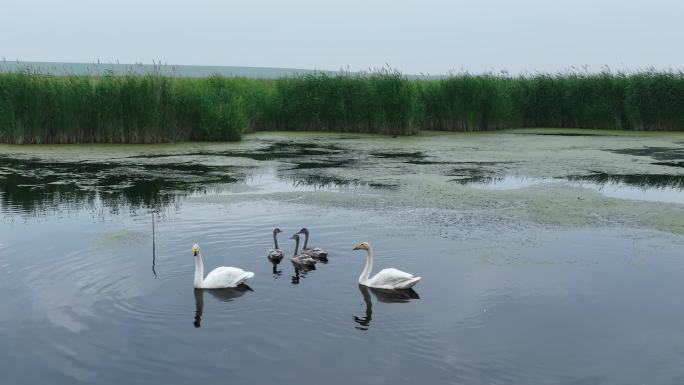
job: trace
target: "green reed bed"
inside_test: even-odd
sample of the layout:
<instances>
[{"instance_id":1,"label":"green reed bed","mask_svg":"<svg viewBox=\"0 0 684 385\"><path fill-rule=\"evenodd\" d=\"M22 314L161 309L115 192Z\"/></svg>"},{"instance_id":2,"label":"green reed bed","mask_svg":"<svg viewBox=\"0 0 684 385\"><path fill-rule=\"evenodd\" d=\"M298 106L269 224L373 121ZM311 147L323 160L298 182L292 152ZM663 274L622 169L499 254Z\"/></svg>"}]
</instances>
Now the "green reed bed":
<instances>
[{"instance_id":1,"label":"green reed bed","mask_svg":"<svg viewBox=\"0 0 684 385\"><path fill-rule=\"evenodd\" d=\"M440 130L472 131L520 127L590 128L645 130L684 130L684 76L678 72L659 73L654 72L631 74L583 74L569 73L553 75L541 74L533 76L511 77L488 75L461 75L439 80L422 82L421 97L426 109L423 127Z\"/></svg>"},{"instance_id":2,"label":"green reed bed","mask_svg":"<svg viewBox=\"0 0 684 385\"><path fill-rule=\"evenodd\" d=\"M571 73L512 77L508 76L463 74L435 80L409 80L398 72L385 70L368 74L313 74L275 79L228 78L219 76L204 78L175 78L157 74L117 76L55 76L31 73L0 73L0 143L147 143L186 140L238 140L245 130L298 130L359 132L398 135L412 134L421 129L460 131L474 131L521 127L558 127L648 130L684 130L684 75L680 72L646 72L630 74L601 73L597 74Z\"/></svg>"},{"instance_id":3,"label":"green reed bed","mask_svg":"<svg viewBox=\"0 0 684 385\"><path fill-rule=\"evenodd\" d=\"M416 133L421 123L419 109L421 105L415 83L407 81L400 73L385 71L366 76L350 75L329 76L325 74L276 79L275 84L275 99L264 104L268 109L258 126L280 130L296 130L358 132L398 135L404 135Z\"/></svg>"},{"instance_id":4,"label":"green reed bed","mask_svg":"<svg viewBox=\"0 0 684 385\"><path fill-rule=\"evenodd\" d=\"M238 140L248 121L241 95L231 82L219 77L200 79L170 78L156 75L87 77L83 76L58 77L38 74L0 74L0 141L7 143L147 143L183 140Z\"/></svg>"},{"instance_id":5,"label":"green reed bed","mask_svg":"<svg viewBox=\"0 0 684 385\"><path fill-rule=\"evenodd\" d=\"M424 106L424 117L422 127L434 130L463 131L474 131L489 130L522 126L521 112L515 103L513 90L519 80L503 77L488 75L481 75L477 76L465 74L435 81L419 81L420 98Z\"/></svg>"}]
</instances>

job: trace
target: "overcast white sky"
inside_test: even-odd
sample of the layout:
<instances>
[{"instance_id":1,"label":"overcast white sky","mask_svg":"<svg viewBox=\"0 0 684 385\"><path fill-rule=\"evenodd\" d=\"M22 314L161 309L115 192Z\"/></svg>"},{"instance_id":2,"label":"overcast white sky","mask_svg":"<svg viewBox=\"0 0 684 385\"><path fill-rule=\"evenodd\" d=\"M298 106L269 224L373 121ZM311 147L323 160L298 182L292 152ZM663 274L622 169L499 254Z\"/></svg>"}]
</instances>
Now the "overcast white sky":
<instances>
[{"instance_id":1,"label":"overcast white sky","mask_svg":"<svg viewBox=\"0 0 684 385\"><path fill-rule=\"evenodd\" d=\"M637 69L651 66L662 69L684 67L684 0L678 0L420 0L341 0L337 1L311 0L193 0L181 1L109 0L0 0L0 55L9 60L79 62L150 62L154 59L171 64L219 65L330 69L349 68L353 70L389 65L406 73L439 73L462 69L474 72L505 69L515 73L526 70L557 71L573 66L587 65L596 70L605 65L615 68Z\"/></svg>"}]
</instances>

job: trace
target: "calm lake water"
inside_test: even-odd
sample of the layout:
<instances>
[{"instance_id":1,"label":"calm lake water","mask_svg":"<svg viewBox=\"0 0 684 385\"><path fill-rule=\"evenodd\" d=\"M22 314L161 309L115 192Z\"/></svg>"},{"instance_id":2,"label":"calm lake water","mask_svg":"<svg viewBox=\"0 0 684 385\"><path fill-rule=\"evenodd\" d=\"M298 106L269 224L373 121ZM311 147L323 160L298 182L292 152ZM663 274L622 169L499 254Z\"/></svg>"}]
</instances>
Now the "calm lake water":
<instances>
[{"instance_id":1,"label":"calm lake water","mask_svg":"<svg viewBox=\"0 0 684 385\"><path fill-rule=\"evenodd\" d=\"M249 135L240 143L142 146L0 146L0 369L4 384L144 384L352 384L671 384L684 382L684 134L622 134L606 131L513 131L478 134L425 134L409 138L383 138L363 135L262 133ZM297 277L287 258L274 269L266 258L275 225L284 230L279 240L288 254L294 246L288 237L305 225L311 230L311 244L329 250L329 262ZM375 271L391 266L423 277L413 292L386 292L358 287L357 280L365 262L365 254L351 250L360 241L368 241L376 248ZM206 271L225 264L255 272L255 277L238 290L194 291L192 243L201 244Z\"/></svg>"}]
</instances>

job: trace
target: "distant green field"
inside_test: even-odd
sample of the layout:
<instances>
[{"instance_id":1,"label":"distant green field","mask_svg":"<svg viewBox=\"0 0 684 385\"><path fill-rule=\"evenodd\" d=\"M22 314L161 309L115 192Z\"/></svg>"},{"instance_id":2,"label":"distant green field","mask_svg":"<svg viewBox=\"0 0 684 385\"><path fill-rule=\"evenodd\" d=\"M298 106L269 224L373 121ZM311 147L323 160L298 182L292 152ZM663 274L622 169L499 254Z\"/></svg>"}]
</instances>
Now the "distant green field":
<instances>
[{"instance_id":1,"label":"distant green field","mask_svg":"<svg viewBox=\"0 0 684 385\"><path fill-rule=\"evenodd\" d=\"M147 64L138 63L134 64L103 63L77 63L0 61L0 72L31 72L61 76L78 75L98 76L109 75L136 75L157 74L176 77L207 77L218 74L223 76L257 78L274 78L323 72L334 75L334 71L324 71L299 69L260 67L218 66Z\"/></svg>"},{"instance_id":2,"label":"distant green field","mask_svg":"<svg viewBox=\"0 0 684 385\"><path fill-rule=\"evenodd\" d=\"M306 73L267 79L216 75L198 78L169 76L161 73L132 74L56 75L28 71L0 73L0 143L149 143L189 140L227 141L239 139L246 130L300 130L358 132L408 136L422 129L457 131L475 131L522 127L595 128L638 130L684 130L684 74L677 72L649 72L630 74L567 74L512 77L464 74L440 79L410 79L397 72L386 70L368 74L322 73Z\"/></svg>"}]
</instances>

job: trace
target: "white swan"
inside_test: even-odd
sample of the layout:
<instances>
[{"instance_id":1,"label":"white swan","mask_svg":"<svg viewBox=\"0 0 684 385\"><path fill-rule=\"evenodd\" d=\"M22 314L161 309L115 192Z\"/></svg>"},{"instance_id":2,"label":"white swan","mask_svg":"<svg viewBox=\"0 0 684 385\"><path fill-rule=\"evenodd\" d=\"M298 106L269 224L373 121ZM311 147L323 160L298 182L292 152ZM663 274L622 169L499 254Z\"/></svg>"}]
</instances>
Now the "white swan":
<instances>
[{"instance_id":1,"label":"white swan","mask_svg":"<svg viewBox=\"0 0 684 385\"><path fill-rule=\"evenodd\" d=\"M415 277L411 274L392 268L383 269L374 276L369 278L372 269L373 261L373 252L371 247L368 242L362 242L355 246L354 250L367 250L367 259L365 267L359 278L359 284L372 288L387 289L406 289L410 288L420 281L421 277Z\"/></svg>"},{"instance_id":2,"label":"white swan","mask_svg":"<svg viewBox=\"0 0 684 385\"><path fill-rule=\"evenodd\" d=\"M203 279L203 264L200 252L200 248L198 244L194 244L192 248L193 255L195 260L195 266L194 287L200 289L218 289L235 287L243 283L248 279L253 277L255 273L245 271L239 268L222 266L215 269L208 274L206 278Z\"/></svg>"}]
</instances>

